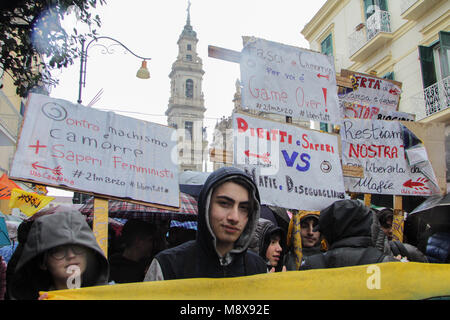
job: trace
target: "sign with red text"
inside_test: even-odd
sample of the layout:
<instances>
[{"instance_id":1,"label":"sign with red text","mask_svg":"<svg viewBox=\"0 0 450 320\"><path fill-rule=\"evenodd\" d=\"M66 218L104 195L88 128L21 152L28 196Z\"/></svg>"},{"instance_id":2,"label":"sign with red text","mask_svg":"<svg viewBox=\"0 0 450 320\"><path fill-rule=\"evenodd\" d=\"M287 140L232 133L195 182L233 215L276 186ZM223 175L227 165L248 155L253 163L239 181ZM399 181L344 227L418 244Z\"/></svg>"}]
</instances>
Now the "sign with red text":
<instances>
[{"instance_id":1,"label":"sign with red text","mask_svg":"<svg viewBox=\"0 0 450 320\"><path fill-rule=\"evenodd\" d=\"M374 120L385 120L408 121L415 121L415 114L413 114L372 106L364 105L353 101L349 99L347 95L339 95L339 101L342 114L344 118L373 119Z\"/></svg>"},{"instance_id":2,"label":"sign with red text","mask_svg":"<svg viewBox=\"0 0 450 320\"><path fill-rule=\"evenodd\" d=\"M279 43L254 38L247 42L241 53L240 65L242 88L242 108L289 116L295 119L309 120L339 124L340 120L335 71L333 58L323 54Z\"/></svg>"},{"instance_id":3,"label":"sign with red text","mask_svg":"<svg viewBox=\"0 0 450 320\"><path fill-rule=\"evenodd\" d=\"M420 166L410 166L405 156L404 130L399 122L393 121L350 119L343 119L340 130L342 145L342 165L359 167L363 168L363 177L344 176L346 189L351 192L374 194L378 194L428 196L439 191L435 186L433 175L424 175ZM427 159L426 150L421 159Z\"/></svg>"},{"instance_id":4,"label":"sign with red text","mask_svg":"<svg viewBox=\"0 0 450 320\"><path fill-rule=\"evenodd\" d=\"M172 137L175 133L172 128L116 114L112 112L106 112L42 95L32 94L29 100L23 124L12 166L10 177L19 179L32 180L42 184L57 186L104 195L175 207L179 207L179 193L177 167L176 141Z\"/></svg>"},{"instance_id":5,"label":"sign with red text","mask_svg":"<svg viewBox=\"0 0 450 320\"><path fill-rule=\"evenodd\" d=\"M348 77L351 79L352 83L353 91L340 96L344 101L366 106L372 109L371 112L378 110L378 112L397 111L402 90L401 89L401 83L396 81L380 78L365 74L353 72L345 69L341 71L341 76Z\"/></svg>"},{"instance_id":6,"label":"sign with red text","mask_svg":"<svg viewBox=\"0 0 450 320\"><path fill-rule=\"evenodd\" d=\"M262 204L305 210L320 210L340 199L344 199L345 190L339 154L338 136L282 123L256 118L241 114L233 114L234 148L234 164L249 173L259 189Z\"/></svg>"}]
</instances>

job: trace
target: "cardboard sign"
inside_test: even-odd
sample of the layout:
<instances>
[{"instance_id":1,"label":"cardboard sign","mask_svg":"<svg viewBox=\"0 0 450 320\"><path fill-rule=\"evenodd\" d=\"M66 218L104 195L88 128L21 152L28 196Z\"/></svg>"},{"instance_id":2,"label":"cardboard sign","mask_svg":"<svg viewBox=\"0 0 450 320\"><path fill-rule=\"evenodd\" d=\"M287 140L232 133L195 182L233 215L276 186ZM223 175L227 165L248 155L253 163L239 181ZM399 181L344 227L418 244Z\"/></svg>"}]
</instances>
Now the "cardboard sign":
<instances>
[{"instance_id":1,"label":"cardboard sign","mask_svg":"<svg viewBox=\"0 0 450 320\"><path fill-rule=\"evenodd\" d=\"M179 208L179 193L175 129L164 126L91 108L42 95L33 94L30 99L25 116L23 126L11 170L11 177L36 181L40 184L62 186L66 188L121 198L125 198Z\"/></svg>"},{"instance_id":2,"label":"cardboard sign","mask_svg":"<svg viewBox=\"0 0 450 320\"><path fill-rule=\"evenodd\" d=\"M342 160L343 166L360 166L364 171L363 177L356 177L344 176L345 184L347 191L361 193L403 195L416 195L427 196L440 191L437 187L437 181L430 181L431 177L426 177L421 171L420 167L409 165L405 155L405 143L403 139L405 134L400 123L395 121L344 119L340 130L342 141Z\"/></svg>"},{"instance_id":3,"label":"cardboard sign","mask_svg":"<svg viewBox=\"0 0 450 320\"><path fill-rule=\"evenodd\" d=\"M335 201L344 198L345 191L339 153L338 136L282 123L260 119L241 114L233 114L234 146L234 164L248 172L258 186L262 203L287 208L294 208L304 210L321 210Z\"/></svg>"},{"instance_id":4,"label":"cardboard sign","mask_svg":"<svg viewBox=\"0 0 450 320\"><path fill-rule=\"evenodd\" d=\"M299 48L254 38L247 42L241 53L240 61L241 79L243 87L242 92L242 108L263 112L280 114L297 119L310 120L337 124L340 123L339 106L337 96L336 77L333 58L323 54Z\"/></svg>"},{"instance_id":5,"label":"cardboard sign","mask_svg":"<svg viewBox=\"0 0 450 320\"><path fill-rule=\"evenodd\" d=\"M387 79L380 78L366 74L355 72L349 70L341 69L341 75L350 78L352 81L353 91L341 97L345 97L346 101L358 103L367 106L376 107L381 110L397 111L401 93L401 88L402 84L399 82Z\"/></svg>"},{"instance_id":6,"label":"cardboard sign","mask_svg":"<svg viewBox=\"0 0 450 320\"><path fill-rule=\"evenodd\" d=\"M339 95L339 100L342 117L345 118L371 119L376 120L385 120L408 121L415 121L415 114L413 114L391 110L374 106L369 106L354 102L345 95Z\"/></svg>"}]
</instances>

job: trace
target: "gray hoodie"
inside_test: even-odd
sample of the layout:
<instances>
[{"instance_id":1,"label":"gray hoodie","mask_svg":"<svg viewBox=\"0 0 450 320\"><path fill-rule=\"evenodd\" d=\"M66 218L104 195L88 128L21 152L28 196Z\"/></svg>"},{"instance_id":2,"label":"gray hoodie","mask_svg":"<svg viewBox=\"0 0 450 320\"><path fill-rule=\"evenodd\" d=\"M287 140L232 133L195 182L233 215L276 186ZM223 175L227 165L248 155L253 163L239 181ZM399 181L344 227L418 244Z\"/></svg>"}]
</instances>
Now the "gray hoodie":
<instances>
[{"instance_id":1,"label":"gray hoodie","mask_svg":"<svg viewBox=\"0 0 450 320\"><path fill-rule=\"evenodd\" d=\"M8 287L10 298L19 300L28 299L37 299L40 291L47 291L51 288L52 284L51 278L48 272L40 269L39 265L42 261L43 255L47 250L61 245L72 244L81 245L90 249L94 252L94 256L93 260L88 260L88 266L82 278L81 287L107 284L109 272L109 265L107 260L97 242L93 232L80 212L76 211L64 211L42 216L35 220L28 234L27 240L22 253L16 266L14 274Z\"/></svg>"}]
</instances>

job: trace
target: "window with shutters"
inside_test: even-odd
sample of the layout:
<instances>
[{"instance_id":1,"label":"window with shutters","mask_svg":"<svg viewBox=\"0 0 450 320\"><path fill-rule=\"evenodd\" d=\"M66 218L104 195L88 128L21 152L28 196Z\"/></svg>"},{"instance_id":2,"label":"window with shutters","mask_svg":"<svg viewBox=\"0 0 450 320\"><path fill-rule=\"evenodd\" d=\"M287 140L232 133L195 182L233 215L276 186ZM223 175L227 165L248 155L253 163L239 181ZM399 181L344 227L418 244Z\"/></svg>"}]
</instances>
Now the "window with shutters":
<instances>
[{"instance_id":1,"label":"window with shutters","mask_svg":"<svg viewBox=\"0 0 450 320\"><path fill-rule=\"evenodd\" d=\"M333 49L332 38L332 34L329 34L321 43L321 53L328 55L333 55Z\"/></svg>"},{"instance_id":2,"label":"window with shutters","mask_svg":"<svg viewBox=\"0 0 450 320\"><path fill-rule=\"evenodd\" d=\"M426 104L426 112L427 116L447 108L450 106L450 74L449 70L450 42L450 32L441 31L439 34L439 40L429 46L419 46L419 53L424 91L424 96Z\"/></svg>"},{"instance_id":3,"label":"window with shutters","mask_svg":"<svg viewBox=\"0 0 450 320\"><path fill-rule=\"evenodd\" d=\"M365 16L366 20L371 16L377 11L381 10L382 11L388 11L387 2L387 0L364 0L364 8Z\"/></svg>"}]
</instances>

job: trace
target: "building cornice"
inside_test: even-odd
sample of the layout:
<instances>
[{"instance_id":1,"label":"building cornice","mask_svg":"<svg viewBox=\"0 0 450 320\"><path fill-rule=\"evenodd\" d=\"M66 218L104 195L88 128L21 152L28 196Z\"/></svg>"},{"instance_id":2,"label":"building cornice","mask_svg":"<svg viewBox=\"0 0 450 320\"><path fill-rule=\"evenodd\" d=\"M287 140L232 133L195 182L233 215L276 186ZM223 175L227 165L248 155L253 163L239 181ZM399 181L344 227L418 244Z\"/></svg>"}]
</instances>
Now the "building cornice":
<instances>
[{"instance_id":1,"label":"building cornice","mask_svg":"<svg viewBox=\"0 0 450 320\"><path fill-rule=\"evenodd\" d=\"M336 14L340 12L342 8L346 6L350 0L328 0L319 10L309 22L305 26L300 33L306 38L307 41L311 42L317 35L317 33L324 29L324 26L332 21Z\"/></svg>"}]
</instances>

